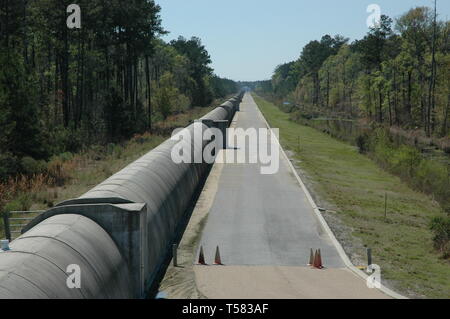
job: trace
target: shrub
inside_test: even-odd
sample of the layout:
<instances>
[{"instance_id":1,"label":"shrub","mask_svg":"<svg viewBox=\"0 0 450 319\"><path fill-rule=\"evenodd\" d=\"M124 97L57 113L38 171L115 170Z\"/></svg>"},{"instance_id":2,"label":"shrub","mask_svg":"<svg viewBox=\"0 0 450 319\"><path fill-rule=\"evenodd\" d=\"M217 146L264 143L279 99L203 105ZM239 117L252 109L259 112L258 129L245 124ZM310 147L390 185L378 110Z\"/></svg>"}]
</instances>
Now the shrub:
<instances>
[{"instance_id":1,"label":"shrub","mask_svg":"<svg viewBox=\"0 0 450 319\"><path fill-rule=\"evenodd\" d=\"M438 199L443 200L450 198L450 191L449 178L447 174L447 169L444 165L439 162L431 160L422 160L422 161L417 170L415 178L415 184L418 184L423 191L427 192L432 191Z\"/></svg>"},{"instance_id":2,"label":"shrub","mask_svg":"<svg viewBox=\"0 0 450 319\"><path fill-rule=\"evenodd\" d=\"M404 145L403 145L398 148L391 151L391 156L386 158L388 162L390 170L394 173L401 176L405 177L412 178L413 182L416 180L416 174L418 168L421 164L422 160L420 153L414 148Z\"/></svg>"},{"instance_id":3,"label":"shrub","mask_svg":"<svg viewBox=\"0 0 450 319\"><path fill-rule=\"evenodd\" d=\"M370 134L369 145L370 143L370 148L371 150L375 150L377 146L382 145L380 146L387 147L392 147L388 133L384 128L379 128L373 127L372 130L373 130Z\"/></svg>"},{"instance_id":4,"label":"shrub","mask_svg":"<svg viewBox=\"0 0 450 319\"><path fill-rule=\"evenodd\" d=\"M362 134L357 137L355 142L361 154L367 153L369 150L369 137L366 132L363 134Z\"/></svg>"},{"instance_id":5,"label":"shrub","mask_svg":"<svg viewBox=\"0 0 450 319\"><path fill-rule=\"evenodd\" d=\"M6 212L17 211L24 211L29 210L32 204L32 200L30 195L26 193L21 193L23 194L18 195L16 199L13 200L6 204L3 210Z\"/></svg>"},{"instance_id":6,"label":"shrub","mask_svg":"<svg viewBox=\"0 0 450 319\"><path fill-rule=\"evenodd\" d=\"M63 152L65 153L61 153L58 157L61 161L69 161L73 160L74 156L71 152Z\"/></svg>"},{"instance_id":7,"label":"shrub","mask_svg":"<svg viewBox=\"0 0 450 319\"><path fill-rule=\"evenodd\" d=\"M389 144L385 143L385 141L378 141L378 143L374 144L376 143L371 142L369 148L374 158L378 163L381 166L386 169L391 169L390 165L391 165L390 161L393 157L394 151L390 146Z\"/></svg>"},{"instance_id":8,"label":"shrub","mask_svg":"<svg viewBox=\"0 0 450 319\"><path fill-rule=\"evenodd\" d=\"M434 243L434 247L441 252L446 259L450 257L450 216L440 216L432 219L430 226L430 228L434 233L433 241Z\"/></svg>"},{"instance_id":9,"label":"shrub","mask_svg":"<svg viewBox=\"0 0 450 319\"><path fill-rule=\"evenodd\" d=\"M81 149L83 145L83 141L85 141L86 137L83 137L83 132L74 130L73 128L67 128L60 126L56 126L49 131L45 133L47 135L49 154L59 154L68 151L73 152L77 152Z\"/></svg>"},{"instance_id":10,"label":"shrub","mask_svg":"<svg viewBox=\"0 0 450 319\"><path fill-rule=\"evenodd\" d=\"M164 120L171 114L172 110L172 103L170 95L171 95L168 88L160 88L156 97L156 103L155 103L158 110L162 115Z\"/></svg>"},{"instance_id":11,"label":"shrub","mask_svg":"<svg viewBox=\"0 0 450 319\"><path fill-rule=\"evenodd\" d=\"M175 94L174 99L174 103L173 112L178 113L182 113L189 109L191 103L190 99L186 96L182 94Z\"/></svg>"},{"instance_id":12,"label":"shrub","mask_svg":"<svg viewBox=\"0 0 450 319\"><path fill-rule=\"evenodd\" d=\"M46 162L42 160L38 161L28 156L26 156L21 159L21 169L25 174L30 175L35 175L44 173L46 170Z\"/></svg>"}]
</instances>

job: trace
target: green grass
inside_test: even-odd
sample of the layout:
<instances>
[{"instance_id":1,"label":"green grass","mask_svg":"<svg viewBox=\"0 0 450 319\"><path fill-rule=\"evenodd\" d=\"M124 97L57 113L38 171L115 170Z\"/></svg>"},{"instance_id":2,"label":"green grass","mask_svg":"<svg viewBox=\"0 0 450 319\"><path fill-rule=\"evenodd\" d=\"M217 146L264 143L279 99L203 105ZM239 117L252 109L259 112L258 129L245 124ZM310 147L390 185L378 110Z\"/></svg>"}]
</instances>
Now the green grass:
<instances>
[{"instance_id":1,"label":"green grass","mask_svg":"<svg viewBox=\"0 0 450 319\"><path fill-rule=\"evenodd\" d=\"M398 178L384 171L366 156L359 154L356 148L316 130L290 121L289 116L274 105L257 96L253 97L271 126L280 129L280 140L284 148L293 152L294 159L299 160L300 167L314 184L313 191L338 209L334 216L352 230L352 236L360 239L365 246L372 248L375 262L381 266L383 278L388 280L393 288L409 296L435 298L450 298L450 263L442 258L433 248L432 233L429 229L429 224L432 217L442 214L439 205L427 196L412 190ZM384 201L385 191L388 197L388 208L387 219L384 218Z\"/></svg>"}]
</instances>

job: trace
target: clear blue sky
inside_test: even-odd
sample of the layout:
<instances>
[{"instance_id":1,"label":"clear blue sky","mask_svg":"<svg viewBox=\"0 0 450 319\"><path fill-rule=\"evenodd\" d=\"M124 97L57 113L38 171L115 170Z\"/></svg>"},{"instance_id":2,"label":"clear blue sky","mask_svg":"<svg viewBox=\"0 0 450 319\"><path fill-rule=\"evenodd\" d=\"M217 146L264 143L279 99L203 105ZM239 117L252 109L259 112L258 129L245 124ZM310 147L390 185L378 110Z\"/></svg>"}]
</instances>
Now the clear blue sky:
<instances>
[{"instance_id":1,"label":"clear blue sky","mask_svg":"<svg viewBox=\"0 0 450 319\"><path fill-rule=\"evenodd\" d=\"M243 80L247 81L269 79L276 65L297 59L302 49L309 41L320 38L325 34L342 34L352 40L362 38L367 31L366 21L370 14L366 12L369 4L379 4L382 13L394 18L414 7L426 5L432 7L434 0L266 0L155 0L162 8L163 27L171 33L163 38L169 41L181 35L185 37L197 36L201 38L213 60L212 66L217 75L235 80ZM450 0L438 0L438 13L441 19L448 19L450 15Z\"/></svg>"}]
</instances>

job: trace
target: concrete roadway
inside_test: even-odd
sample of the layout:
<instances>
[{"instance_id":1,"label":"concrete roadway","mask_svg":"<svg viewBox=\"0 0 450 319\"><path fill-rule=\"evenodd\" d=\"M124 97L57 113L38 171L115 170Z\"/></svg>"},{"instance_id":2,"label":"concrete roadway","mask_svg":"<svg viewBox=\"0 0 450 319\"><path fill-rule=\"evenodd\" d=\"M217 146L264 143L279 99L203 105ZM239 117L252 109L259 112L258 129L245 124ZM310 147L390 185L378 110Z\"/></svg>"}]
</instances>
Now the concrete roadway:
<instances>
[{"instance_id":1,"label":"concrete roadway","mask_svg":"<svg viewBox=\"0 0 450 319\"><path fill-rule=\"evenodd\" d=\"M207 263L212 264L216 246L220 246L220 252L224 266L194 266L197 287L206 297L215 298L303 298L381 298L388 297L377 290L367 288L364 281L345 268L344 264L326 232L321 227L305 194L295 178L286 160L280 153L278 173L271 175L261 175L260 170L261 164L214 164L223 165L201 240ZM265 122L252 97L247 92L231 127L246 128L265 128ZM321 249L325 270L310 269L307 265L311 248ZM238 151L233 149L225 152L232 153Z\"/></svg>"},{"instance_id":2,"label":"concrete roadway","mask_svg":"<svg viewBox=\"0 0 450 319\"><path fill-rule=\"evenodd\" d=\"M322 230L314 215L313 210L304 193L298 183L281 153L279 157L279 171L272 175L262 175L260 171L261 164L224 164L216 195L205 226L201 242L207 255L207 260L211 261L215 247L219 245L222 258L227 265L269 265L292 266L307 265L311 248L316 249L320 248L327 267L342 267L343 263L328 237ZM265 123L254 101L250 94L246 94L241 105L241 112L237 113L234 125L239 128L266 128ZM235 150L227 150L228 153L238 152ZM246 154L249 154L249 148L247 144Z\"/></svg>"}]
</instances>

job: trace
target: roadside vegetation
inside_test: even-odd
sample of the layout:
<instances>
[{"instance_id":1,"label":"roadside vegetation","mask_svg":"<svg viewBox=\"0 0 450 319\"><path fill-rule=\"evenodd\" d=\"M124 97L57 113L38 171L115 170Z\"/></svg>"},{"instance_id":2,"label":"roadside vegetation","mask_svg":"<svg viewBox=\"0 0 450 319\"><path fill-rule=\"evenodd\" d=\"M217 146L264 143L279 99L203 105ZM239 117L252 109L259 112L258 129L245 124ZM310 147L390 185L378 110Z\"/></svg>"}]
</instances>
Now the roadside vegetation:
<instances>
[{"instance_id":1,"label":"roadside vegetation","mask_svg":"<svg viewBox=\"0 0 450 319\"><path fill-rule=\"evenodd\" d=\"M215 107L211 106L202 108L194 108L184 113L169 116L166 120L155 123L155 131L161 132L161 134L146 133L134 135L130 140L120 143L112 143L105 145L94 145L85 150L78 153L71 153L67 152L58 156L54 156L50 161L37 162L30 158L27 163L30 174L11 177L5 182L0 183L0 212L36 210L45 210L64 200L78 197L127 165L157 146L169 137L174 129L186 126L193 120L201 117ZM0 237L4 238L4 225L1 219L0 224Z\"/></svg>"},{"instance_id":2,"label":"roadside vegetation","mask_svg":"<svg viewBox=\"0 0 450 319\"><path fill-rule=\"evenodd\" d=\"M292 121L290 114L283 112L277 106L255 95L255 100L272 127L280 128L281 144L292 156L315 194L330 206L325 216L338 240L346 236L340 232L349 231L352 238L361 242L363 246L373 248L374 263L381 265L383 280L387 280L391 287L408 296L417 297L446 298L450 297L450 263L440 251L433 249L437 246L441 248L448 244L448 219L438 203L431 197L421 192L415 191L398 177L390 174L367 156L361 153L358 147L331 137L330 135ZM343 243L345 249L350 256L364 254L364 250L356 251L354 246ZM387 196L387 207L385 211L385 200Z\"/></svg>"}]
</instances>

